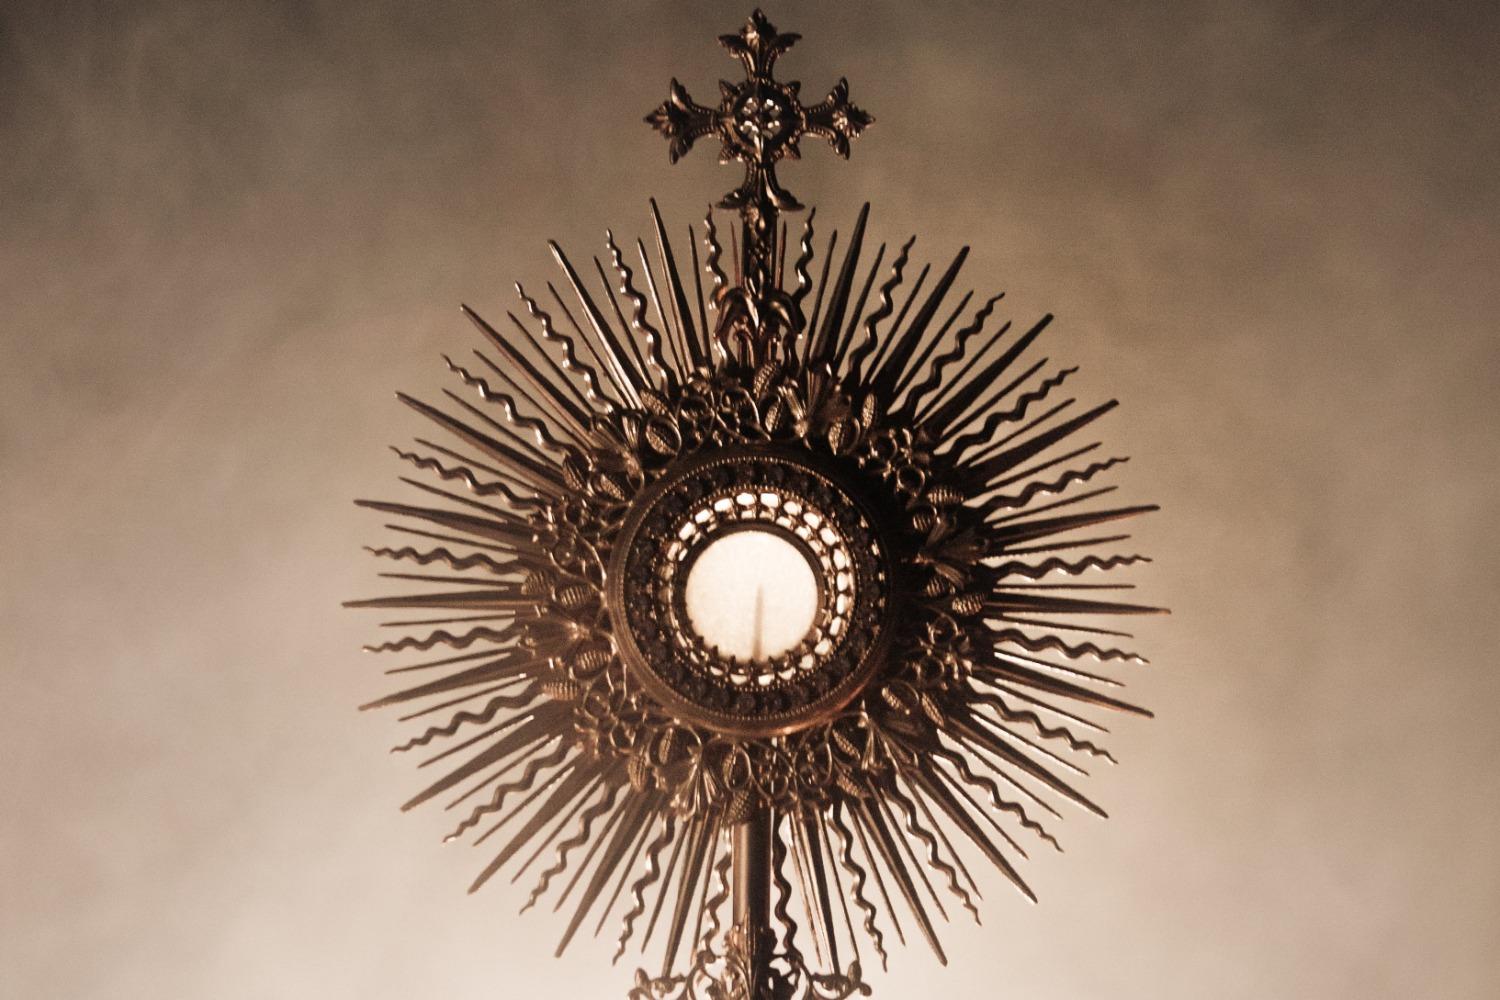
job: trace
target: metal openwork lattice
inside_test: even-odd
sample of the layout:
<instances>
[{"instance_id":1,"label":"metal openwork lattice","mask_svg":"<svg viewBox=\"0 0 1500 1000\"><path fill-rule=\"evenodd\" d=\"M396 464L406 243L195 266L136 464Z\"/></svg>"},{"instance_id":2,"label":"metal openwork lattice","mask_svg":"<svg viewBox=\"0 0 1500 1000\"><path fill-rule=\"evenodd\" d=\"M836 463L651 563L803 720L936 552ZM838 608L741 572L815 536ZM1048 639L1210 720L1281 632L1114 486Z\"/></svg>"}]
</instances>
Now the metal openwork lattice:
<instances>
[{"instance_id":1,"label":"metal openwork lattice","mask_svg":"<svg viewBox=\"0 0 1500 1000\"><path fill-rule=\"evenodd\" d=\"M474 889L505 868L540 869L527 908L551 892L570 915L558 948L620 916L618 959L632 941L661 942L655 971L638 971L632 998L840 998L869 991L862 973L910 923L943 959L935 924L954 904L978 917L966 856L978 854L1031 897L1015 863L1031 844L1057 845L1040 820L1058 817L1058 800L1100 812L1072 783L1086 761L1113 759L1093 741L1087 707L1149 714L1116 698L1103 667L1144 661L1110 644L1123 635L1092 618L1159 611L1099 594L1129 585L1075 581L1144 561L1116 549L1129 536L1087 529L1155 508L1092 504L1116 487L1095 484L1125 459L1103 457L1086 432L1115 402L1080 410L1059 391L1073 371L1026 355L1052 316L1019 331L991 320L1001 297L952 299L967 250L936 274L926 265L909 280L913 242L868 254L865 205L839 255L837 233L820 256L809 211L792 257L781 216L803 207L776 181L775 166L811 134L843 154L873 119L850 102L844 80L811 108L771 70L794 41L756 12L740 32L719 39L747 72L712 108L696 104L678 82L647 120L668 139L673 161L702 137L719 138L724 159L745 164L745 182L718 204L741 220L729 268L712 210L682 256L652 203L653 240L623 249L610 234L590 281L554 243L566 295L549 282L544 300L517 288L524 313L497 327L464 308L490 349L447 364L468 393L448 392L450 409L399 397L450 435L396 453L427 477L402 480L428 496L422 503L358 501L388 515L409 544L369 551L421 569L381 577L423 584L421 592L349 602L354 607L431 612L384 625L409 632L368 649L426 656L390 670L409 685L365 707L399 706L424 728L396 750L423 752L436 778L405 807L440 798L463 817L452 834L496 846ZM804 640L776 656L729 657L694 633L682 605L686 573L704 548L731 531L776 532L803 554L817 579L818 611Z\"/></svg>"}]
</instances>

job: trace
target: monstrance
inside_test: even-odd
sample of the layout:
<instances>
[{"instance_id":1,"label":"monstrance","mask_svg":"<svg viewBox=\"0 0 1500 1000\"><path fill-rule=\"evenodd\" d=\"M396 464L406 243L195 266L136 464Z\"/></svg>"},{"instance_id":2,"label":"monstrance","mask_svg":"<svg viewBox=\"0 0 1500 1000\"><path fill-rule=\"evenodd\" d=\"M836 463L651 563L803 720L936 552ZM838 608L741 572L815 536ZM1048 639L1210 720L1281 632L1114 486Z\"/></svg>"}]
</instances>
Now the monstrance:
<instances>
[{"instance_id":1,"label":"monstrance","mask_svg":"<svg viewBox=\"0 0 1500 1000\"><path fill-rule=\"evenodd\" d=\"M962 908L977 920L977 884L964 859L983 858L1034 899L1013 861L1036 845L1058 846L1043 824L1063 801L1103 815L1072 783L1089 759L1109 761L1087 707L1150 714L1105 692L1119 686L1103 667L1142 661L1093 617L1157 612L1104 594L1128 584L1075 582L1145 560L1117 549L1128 536L1095 527L1156 508L1092 504L1115 488L1097 483L1120 464L1084 433L1115 401L1080 409L1059 391L1073 371L1027 355L1052 316L1019 330L992 319L1001 296L953 295L967 251L910 279L912 241L868 252L865 205L841 248L835 232L820 255L809 210L794 252L783 216L804 208L777 180L776 166L814 136L843 156L873 118L851 103L843 79L816 105L772 70L794 41L758 12L720 43L744 65L745 80L721 85L717 106L698 105L677 81L647 121L666 137L673 162L702 138L720 142L722 161L744 164L745 181L716 205L739 219L724 238L713 210L676 250L653 201L651 234L580 267L553 243L562 278L496 326L464 307L489 349L447 364L467 392L447 392L448 408L398 396L446 433L395 453L426 476L402 480L427 496L421 503L358 501L393 518L402 543L369 551L417 570L380 576L423 584L421 592L349 602L351 607L414 610L419 617L382 623L408 632L369 650L423 655L389 671L411 682L365 708L398 706L424 729L394 749L423 752L436 778L403 808L440 798L463 817L450 836L496 847L470 891L508 867L537 879L524 908L550 897L568 914L558 953L580 932L619 919L617 960L632 942L659 943L652 970L637 971L631 998L841 998L868 991L862 971L912 929L946 962L934 921Z\"/></svg>"}]
</instances>

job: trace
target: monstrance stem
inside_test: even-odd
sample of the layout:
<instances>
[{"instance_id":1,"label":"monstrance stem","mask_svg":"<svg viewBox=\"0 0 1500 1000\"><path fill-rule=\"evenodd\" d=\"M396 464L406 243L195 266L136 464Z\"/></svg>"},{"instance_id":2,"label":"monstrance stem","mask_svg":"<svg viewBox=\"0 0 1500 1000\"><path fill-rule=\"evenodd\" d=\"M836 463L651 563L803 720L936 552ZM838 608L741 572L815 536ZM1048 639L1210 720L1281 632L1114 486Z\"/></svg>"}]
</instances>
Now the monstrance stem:
<instances>
[{"instance_id":1,"label":"monstrance stem","mask_svg":"<svg viewBox=\"0 0 1500 1000\"><path fill-rule=\"evenodd\" d=\"M750 817L733 828L732 852L733 860L733 901L735 926L741 930L748 951L747 1000L770 1000L768 969L771 939L770 912L772 838L775 826L774 809L765 807L755 811Z\"/></svg>"}]
</instances>

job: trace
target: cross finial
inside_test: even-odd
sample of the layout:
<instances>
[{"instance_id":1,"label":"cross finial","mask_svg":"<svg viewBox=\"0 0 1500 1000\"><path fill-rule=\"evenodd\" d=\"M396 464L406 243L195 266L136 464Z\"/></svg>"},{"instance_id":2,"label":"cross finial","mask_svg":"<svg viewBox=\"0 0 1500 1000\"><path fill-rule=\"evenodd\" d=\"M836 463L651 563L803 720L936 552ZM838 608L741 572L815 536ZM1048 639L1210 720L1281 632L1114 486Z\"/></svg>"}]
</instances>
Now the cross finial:
<instances>
[{"instance_id":1,"label":"cross finial","mask_svg":"<svg viewBox=\"0 0 1500 1000\"><path fill-rule=\"evenodd\" d=\"M874 119L848 100L848 82L841 78L823 101L809 108L799 102L799 81L780 82L772 77L774 64L801 36L794 33L780 33L758 8L737 34L721 35L718 41L745 66L746 79L738 83L720 82L721 101L717 108L698 105L675 78L671 81L668 99L645 119L669 140L669 157L674 164L699 138L713 134L721 140L721 163L740 161L746 165L746 178L739 188L723 197L719 207L750 213L768 206L774 210L796 210L804 207L776 181L775 164L785 157L800 157L799 140L806 134L826 139L838 155L848 158L851 144Z\"/></svg>"},{"instance_id":2,"label":"cross finial","mask_svg":"<svg viewBox=\"0 0 1500 1000\"><path fill-rule=\"evenodd\" d=\"M720 81L720 104L716 107L699 106L675 77L670 83L669 97L645 119L669 141L669 159L675 163L700 138L714 134L721 142L720 161L745 163L745 181L717 203L721 208L737 210L743 219L741 290L723 290L742 299L742 305L725 314L725 322L736 327L739 335L764 343L774 332L765 315L788 310L763 308L781 296L774 277L778 250L777 216L780 212L798 210L804 206L778 183L774 168L783 157L800 158L799 140L808 134L827 140L839 156L848 158L851 144L874 119L848 100L848 82L841 78L822 102L807 108L799 99L800 82L775 80L772 73L776 60L801 37L794 33L780 33L758 8L737 34L721 35L720 44L743 64L747 79L738 83ZM798 326L799 317L780 325Z\"/></svg>"}]
</instances>

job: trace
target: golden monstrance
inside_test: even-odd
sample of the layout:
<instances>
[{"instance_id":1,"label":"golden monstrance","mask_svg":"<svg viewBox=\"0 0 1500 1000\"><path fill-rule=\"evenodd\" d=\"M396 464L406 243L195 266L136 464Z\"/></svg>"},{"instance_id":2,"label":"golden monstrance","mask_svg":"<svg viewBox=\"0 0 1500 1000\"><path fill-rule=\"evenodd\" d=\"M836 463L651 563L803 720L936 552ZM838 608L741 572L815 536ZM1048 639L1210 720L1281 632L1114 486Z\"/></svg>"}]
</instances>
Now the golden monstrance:
<instances>
[{"instance_id":1,"label":"golden monstrance","mask_svg":"<svg viewBox=\"0 0 1500 1000\"><path fill-rule=\"evenodd\" d=\"M870 991L864 978L898 939L920 935L944 962L937 920L978 913L970 864L986 860L1030 897L1016 861L1057 844L1045 825L1070 806L1101 812L1074 784L1090 761L1111 761L1090 710L1145 711L1116 698L1109 669L1142 661L1096 619L1160 610L1114 599L1125 584L1074 582L1141 563L1114 522L1155 508L1104 501L1122 458L1107 457L1092 431L1116 403L1078 404L1064 388L1071 373L1033 349L1052 316L1016 328L996 316L1001 297L958 293L966 250L935 269L912 260L913 243L871 246L865 205L844 237L819 238L809 209L792 244L787 219L805 208L777 179L777 165L817 138L842 156L874 119L851 102L843 79L814 104L772 70L796 40L758 13L720 42L746 73L703 106L677 81L647 121L667 139L673 161L704 139L718 142L722 161L744 164L744 181L712 209L687 241L674 244L654 204L644 239L607 239L601 256L575 259L553 244L560 279L519 294L517 310L489 320L466 308L482 347L447 364L457 381L442 405L399 396L435 424L433 437L395 451L410 468L407 501L365 501L397 536L370 552L404 570L380 575L421 589L349 603L400 614L374 652L413 658L389 671L403 686L365 708L392 707L419 729L395 749L420 755L430 781L405 807L437 800L459 817L450 839L470 836L493 850L473 889L505 871L535 879L526 906L545 901L567 914L558 953L580 933L617 927L620 954L633 939L651 948L652 967L635 973L631 1000L841 998Z\"/></svg>"}]
</instances>

